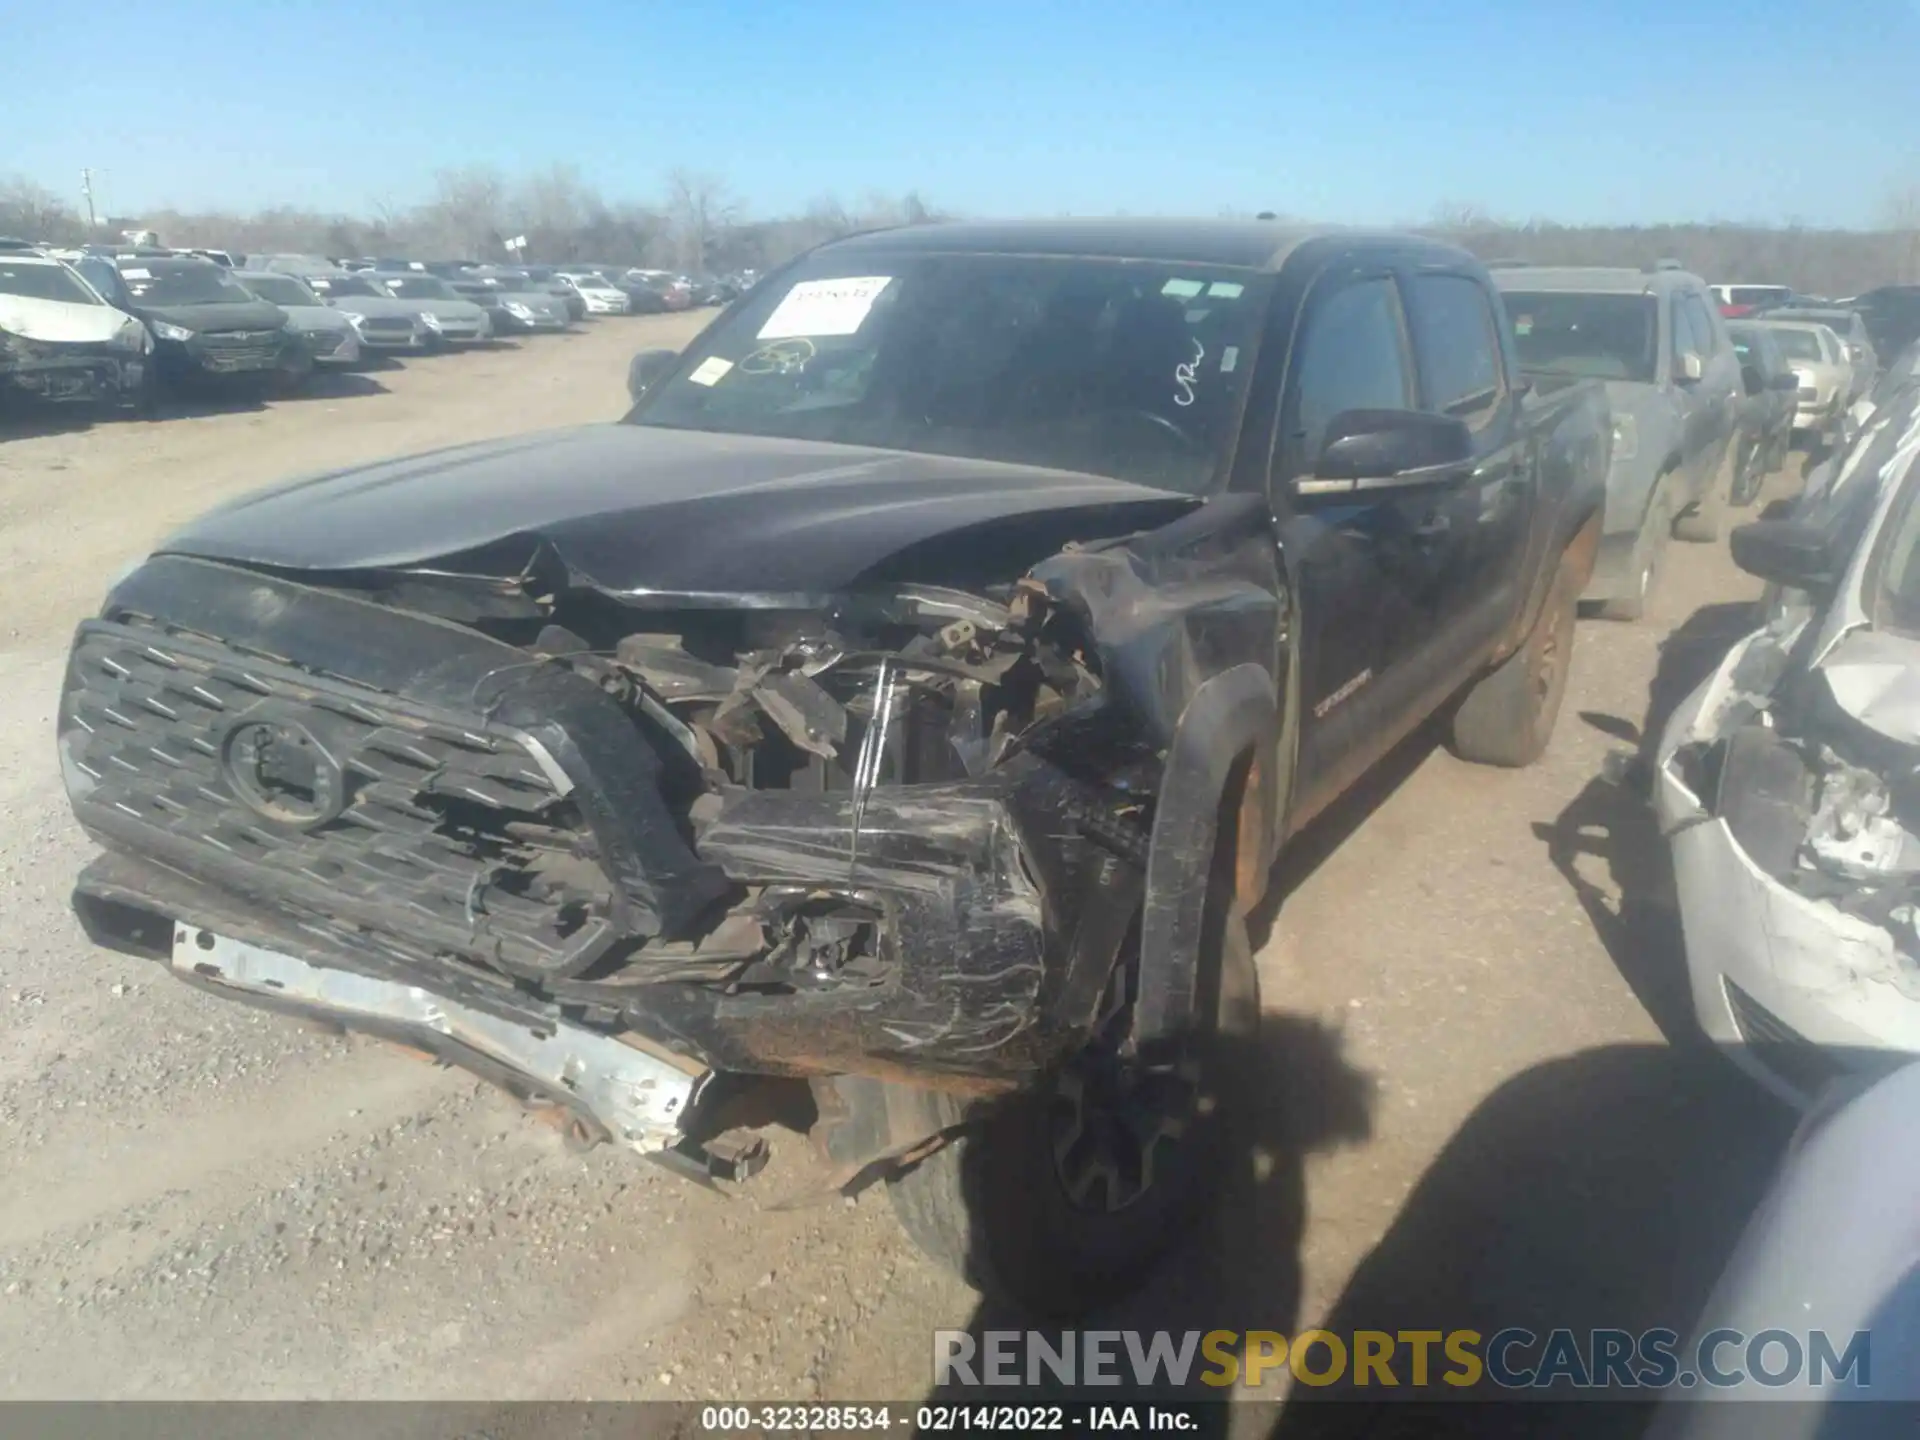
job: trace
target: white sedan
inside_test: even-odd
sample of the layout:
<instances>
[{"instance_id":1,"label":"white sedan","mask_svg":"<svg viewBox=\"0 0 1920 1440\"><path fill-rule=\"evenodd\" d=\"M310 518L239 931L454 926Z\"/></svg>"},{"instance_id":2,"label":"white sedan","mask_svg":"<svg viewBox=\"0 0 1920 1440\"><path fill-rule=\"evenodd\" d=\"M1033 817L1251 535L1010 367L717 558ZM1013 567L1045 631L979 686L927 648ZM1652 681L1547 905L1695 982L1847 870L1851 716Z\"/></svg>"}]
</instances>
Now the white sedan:
<instances>
[{"instance_id":1,"label":"white sedan","mask_svg":"<svg viewBox=\"0 0 1920 1440\"><path fill-rule=\"evenodd\" d=\"M1737 1063L1782 1097L1804 1105L1845 1074L1870 1074L1920 1054L1920 466L1920 383L1883 402L1843 458L1814 477L1793 515L1742 526L1731 537L1736 562L1774 585L1767 626L1742 640L1671 718L1655 756L1655 806L1673 858L1694 1006L1703 1029Z\"/></svg>"},{"instance_id":2,"label":"white sedan","mask_svg":"<svg viewBox=\"0 0 1920 1440\"><path fill-rule=\"evenodd\" d=\"M589 314L626 314L630 311L631 300L627 293L616 288L603 277L597 274L581 272L558 272L555 278L571 287L581 297Z\"/></svg>"}]
</instances>

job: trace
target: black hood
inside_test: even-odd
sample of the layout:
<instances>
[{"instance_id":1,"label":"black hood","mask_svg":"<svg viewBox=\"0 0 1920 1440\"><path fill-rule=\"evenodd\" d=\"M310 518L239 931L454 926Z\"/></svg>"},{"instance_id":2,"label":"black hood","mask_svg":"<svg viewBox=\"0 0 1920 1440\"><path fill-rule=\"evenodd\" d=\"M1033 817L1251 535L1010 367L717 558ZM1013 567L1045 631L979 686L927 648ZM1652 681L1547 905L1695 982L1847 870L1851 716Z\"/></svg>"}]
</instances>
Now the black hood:
<instances>
[{"instance_id":1,"label":"black hood","mask_svg":"<svg viewBox=\"0 0 1920 1440\"><path fill-rule=\"evenodd\" d=\"M619 594L817 595L845 588L872 572L936 583L983 554L1008 579L1070 540L1109 536L1163 524L1200 504L1196 499L1091 474L834 444L608 424L489 441L294 481L214 510L163 542L161 551L289 571L439 570L496 575L520 574L544 547L564 565L573 583Z\"/></svg>"},{"instance_id":2,"label":"black hood","mask_svg":"<svg viewBox=\"0 0 1920 1440\"><path fill-rule=\"evenodd\" d=\"M142 320L168 323L200 333L213 333L231 331L278 330L285 325L287 316L279 307L263 301L247 301L166 305L135 304L134 311Z\"/></svg>"}]
</instances>

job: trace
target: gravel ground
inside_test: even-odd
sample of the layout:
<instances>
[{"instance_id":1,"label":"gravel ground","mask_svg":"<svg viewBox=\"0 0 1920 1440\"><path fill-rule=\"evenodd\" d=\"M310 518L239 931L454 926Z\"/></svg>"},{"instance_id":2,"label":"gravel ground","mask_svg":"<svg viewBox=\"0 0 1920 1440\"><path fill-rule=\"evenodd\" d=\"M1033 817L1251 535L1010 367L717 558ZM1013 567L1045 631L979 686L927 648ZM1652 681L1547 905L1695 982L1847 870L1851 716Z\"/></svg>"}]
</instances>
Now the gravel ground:
<instances>
[{"instance_id":1,"label":"gravel ground","mask_svg":"<svg viewBox=\"0 0 1920 1440\"><path fill-rule=\"evenodd\" d=\"M148 964L91 950L69 916L66 889L89 849L64 807L50 737L61 659L71 627L140 547L214 501L293 472L619 413L629 354L689 337L697 317L644 317L333 380L327 391L263 407L0 438L0 564L8 598L0 669L0 892L0 1285L0 1397L915 1398L928 1393L933 1329L1011 1323L920 1258L897 1233L883 1195L800 1210L768 1208L808 1179L805 1148L784 1131L750 1196L728 1201L607 1147L579 1157L499 1093L381 1045L331 1037L187 990ZM1419 738L1283 861L1282 903L1256 919L1268 1023L1257 1128L1218 1215L1148 1290L1103 1324L1296 1331L1308 1324L1667 1323L1683 1329L1783 1140L1785 1117L1684 1041L1670 885L1641 807L1598 779L1602 763L1736 631L1756 586L1733 571L1722 546L1676 546L1649 623L1581 623L1565 713L1547 759L1523 773L1476 769Z\"/></svg>"}]
</instances>

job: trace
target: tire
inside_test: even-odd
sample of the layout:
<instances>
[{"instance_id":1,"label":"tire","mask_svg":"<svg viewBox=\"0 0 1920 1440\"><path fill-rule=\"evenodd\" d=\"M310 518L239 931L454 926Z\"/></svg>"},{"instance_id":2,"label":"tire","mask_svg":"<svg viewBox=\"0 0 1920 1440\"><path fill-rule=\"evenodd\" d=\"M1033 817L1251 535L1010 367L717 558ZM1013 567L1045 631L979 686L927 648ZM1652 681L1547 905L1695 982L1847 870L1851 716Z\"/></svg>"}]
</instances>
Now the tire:
<instances>
[{"instance_id":1,"label":"tire","mask_svg":"<svg viewBox=\"0 0 1920 1440\"><path fill-rule=\"evenodd\" d=\"M1458 706L1452 718L1452 747L1462 759L1510 768L1529 766L1541 757L1550 741L1564 695L1574 638L1578 595L1564 557L1542 611L1521 647L1473 686Z\"/></svg>"},{"instance_id":2,"label":"tire","mask_svg":"<svg viewBox=\"0 0 1920 1440\"><path fill-rule=\"evenodd\" d=\"M986 1295L1037 1316L1068 1317L1114 1302L1140 1286L1167 1252L1188 1232L1216 1191L1227 1150L1228 1105L1236 1091L1234 1058L1259 1022L1258 980L1242 911L1229 901L1231 879L1214 882L1223 903L1210 906L1209 939L1203 952L1203 1003L1217 1019L1200 1052L1184 1129L1174 1145L1160 1147L1156 1177L1122 1208L1090 1208L1070 1197L1060 1166L1098 1125L1069 1128L1062 1142L1062 1109L1072 1065L1053 1090L1021 1096L930 1156L889 1180L888 1190L897 1219L915 1246ZM1157 1080L1137 1080L1141 1094Z\"/></svg>"},{"instance_id":3,"label":"tire","mask_svg":"<svg viewBox=\"0 0 1920 1440\"><path fill-rule=\"evenodd\" d=\"M1701 498L1679 517L1673 527L1673 537L1689 543L1710 543L1718 539L1724 513L1732 486L1734 458L1731 446Z\"/></svg>"},{"instance_id":4,"label":"tire","mask_svg":"<svg viewBox=\"0 0 1920 1440\"><path fill-rule=\"evenodd\" d=\"M1629 559L1630 593L1605 600L1599 607L1599 614L1606 619L1631 623L1642 618L1660 575L1672 526L1670 511L1671 494L1670 473L1659 477Z\"/></svg>"},{"instance_id":5,"label":"tire","mask_svg":"<svg viewBox=\"0 0 1920 1440\"><path fill-rule=\"evenodd\" d=\"M297 395L311 379L315 370L315 362L304 346L294 346L285 351L280 362L272 373L268 386L271 392L282 397Z\"/></svg>"},{"instance_id":6,"label":"tire","mask_svg":"<svg viewBox=\"0 0 1920 1440\"><path fill-rule=\"evenodd\" d=\"M1768 442L1763 438L1757 438L1747 456L1745 464L1740 466L1730 489L1729 502L1732 508L1743 509L1751 505L1757 497L1768 471L1767 460Z\"/></svg>"}]
</instances>

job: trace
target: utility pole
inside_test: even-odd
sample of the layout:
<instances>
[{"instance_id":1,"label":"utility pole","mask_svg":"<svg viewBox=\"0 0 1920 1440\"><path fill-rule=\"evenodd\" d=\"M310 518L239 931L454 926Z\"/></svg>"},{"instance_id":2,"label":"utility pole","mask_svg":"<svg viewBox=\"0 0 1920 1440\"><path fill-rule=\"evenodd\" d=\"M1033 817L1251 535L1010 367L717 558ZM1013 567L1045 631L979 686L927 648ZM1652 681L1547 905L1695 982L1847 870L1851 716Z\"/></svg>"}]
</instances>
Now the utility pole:
<instances>
[{"instance_id":1,"label":"utility pole","mask_svg":"<svg viewBox=\"0 0 1920 1440\"><path fill-rule=\"evenodd\" d=\"M97 228L92 180L93 172L89 167L81 171L83 194L86 203L89 235Z\"/></svg>"}]
</instances>

